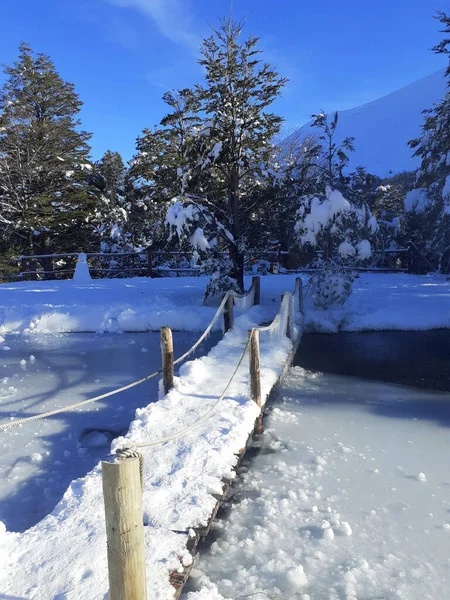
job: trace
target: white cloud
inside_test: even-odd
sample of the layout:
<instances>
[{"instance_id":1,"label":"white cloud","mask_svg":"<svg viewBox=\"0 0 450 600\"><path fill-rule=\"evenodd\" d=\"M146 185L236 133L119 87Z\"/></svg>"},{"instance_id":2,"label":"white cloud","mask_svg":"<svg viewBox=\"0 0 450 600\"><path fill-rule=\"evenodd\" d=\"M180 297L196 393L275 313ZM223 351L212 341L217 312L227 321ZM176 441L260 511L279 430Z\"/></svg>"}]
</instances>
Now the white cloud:
<instances>
[{"instance_id":1,"label":"white cloud","mask_svg":"<svg viewBox=\"0 0 450 600\"><path fill-rule=\"evenodd\" d=\"M198 48L199 40L197 36L190 31L192 24L192 20L186 9L186 2L182 0L106 0L109 2L123 8L133 8L143 13L151 18L157 26L163 36L177 43L188 46Z\"/></svg>"}]
</instances>

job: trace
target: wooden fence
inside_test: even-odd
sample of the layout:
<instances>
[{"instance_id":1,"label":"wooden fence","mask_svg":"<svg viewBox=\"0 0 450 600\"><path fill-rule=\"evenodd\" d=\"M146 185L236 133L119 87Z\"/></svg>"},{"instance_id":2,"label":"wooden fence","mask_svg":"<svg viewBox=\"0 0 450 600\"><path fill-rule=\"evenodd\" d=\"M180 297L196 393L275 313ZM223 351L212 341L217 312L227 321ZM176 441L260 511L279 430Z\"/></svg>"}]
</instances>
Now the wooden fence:
<instances>
[{"instance_id":1,"label":"wooden fence","mask_svg":"<svg viewBox=\"0 0 450 600\"><path fill-rule=\"evenodd\" d=\"M105 253L86 253L90 274L95 278L146 276L147 277L176 276L198 276L202 271L195 263L195 254L191 251L168 251L147 249L141 252ZM19 266L19 272L8 277L15 279L27 280L50 279L69 279L73 277L78 253L60 253L22 256L9 262ZM315 258L321 258L321 251L310 254L299 254L283 251L279 245L276 249L260 252L249 252L245 259L245 269L250 273L259 266L269 273L302 273L313 272L318 269L307 267L308 262ZM412 244L405 248L374 250L375 266L356 268L360 272L415 272L419 259L417 250ZM219 252L218 256L228 257L227 252Z\"/></svg>"}]
</instances>

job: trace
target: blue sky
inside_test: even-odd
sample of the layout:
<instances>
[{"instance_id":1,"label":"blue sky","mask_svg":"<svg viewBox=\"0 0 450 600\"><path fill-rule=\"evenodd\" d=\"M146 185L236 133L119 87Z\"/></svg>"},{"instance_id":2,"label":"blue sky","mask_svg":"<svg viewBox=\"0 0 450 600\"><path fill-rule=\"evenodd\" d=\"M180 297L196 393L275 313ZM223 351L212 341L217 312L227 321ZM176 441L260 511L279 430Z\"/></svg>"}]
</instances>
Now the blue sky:
<instances>
[{"instance_id":1,"label":"blue sky","mask_svg":"<svg viewBox=\"0 0 450 600\"><path fill-rule=\"evenodd\" d=\"M161 96L167 89L189 86L201 79L201 71L196 62L200 40L217 21L218 17L229 13L231 0L9 0L2 7L2 34L0 38L0 62L11 63L15 58L20 40L28 41L35 50L50 54L63 78L74 83L84 105L81 116L84 128L94 133L92 141L93 157L97 158L108 148L120 151L126 160L132 156L136 137L143 129L157 124L166 112ZM440 40L439 23L432 18L434 11L445 6L434 0L321 0L233 0L233 15L248 20L243 33L258 35L266 59L278 67L279 72L290 79L274 109L287 120L284 126L286 133L304 123L313 111L349 108L370 101L442 68L446 63L444 57L435 55L428 50Z\"/></svg>"}]
</instances>

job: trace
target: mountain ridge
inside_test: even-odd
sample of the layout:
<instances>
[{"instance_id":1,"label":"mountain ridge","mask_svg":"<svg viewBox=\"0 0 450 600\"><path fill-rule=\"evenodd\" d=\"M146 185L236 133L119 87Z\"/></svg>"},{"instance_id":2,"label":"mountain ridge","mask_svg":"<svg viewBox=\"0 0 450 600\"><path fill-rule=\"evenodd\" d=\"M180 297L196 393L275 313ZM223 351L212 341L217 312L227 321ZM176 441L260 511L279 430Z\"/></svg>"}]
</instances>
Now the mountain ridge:
<instances>
[{"instance_id":1,"label":"mountain ridge","mask_svg":"<svg viewBox=\"0 0 450 600\"><path fill-rule=\"evenodd\" d=\"M446 82L444 78L445 69L442 69L377 99L340 112L337 133L338 143L348 136L355 136L355 153L350 152L348 170L353 171L358 166L364 166L368 172L381 177L386 177L403 171L416 169L419 165L419 160L412 156L412 151L408 145L408 141L419 136L424 119L423 111L430 108L443 97L446 90ZM311 127L312 120L293 132L289 138L299 138L319 134L316 128Z\"/></svg>"}]
</instances>

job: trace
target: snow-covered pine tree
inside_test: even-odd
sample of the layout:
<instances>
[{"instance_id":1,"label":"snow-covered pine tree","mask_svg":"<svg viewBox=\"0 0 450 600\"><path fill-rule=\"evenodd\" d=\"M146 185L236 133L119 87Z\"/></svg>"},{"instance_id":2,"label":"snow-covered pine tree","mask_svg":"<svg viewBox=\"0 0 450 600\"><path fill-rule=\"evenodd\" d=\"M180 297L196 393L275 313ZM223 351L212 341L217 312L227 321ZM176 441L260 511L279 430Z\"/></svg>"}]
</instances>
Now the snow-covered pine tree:
<instances>
[{"instance_id":1,"label":"snow-covered pine tree","mask_svg":"<svg viewBox=\"0 0 450 600\"><path fill-rule=\"evenodd\" d=\"M376 182L361 168L354 173L344 175L343 170L349 162L348 152L354 151L354 137L346 137L340 145L337 141L338 112L330 118L322 112L317 115L311 115L314 119L313 126L321 130L315 168L316 178L314 192L302 196L297 214L296 230L301 247L310 246L319 251L325 260L333 260L336 256L349 262L353 259L365 260L371 256L371 241L378 228L376 220L372 214L367 201L369 192Z\"/></svg>"},{"instance_id":2,"label":"snow-covered pine tree","mask_svg":"<svg viewBox=\"0 0 450 600\"><path fill-rule=\"evenodd\" d=\"M246 233L251 222L253 194L269 181L273 138L280 128L282 119L268 110L286 81L270 65L259 60L258 39L252 36L241 42L242 25L229 18L221 21L219 28L202 43L200 64L205 71L205 81L194 88L164 97L172 112L160 123L164 127L153 132L145 132L138 144L139 153L135 160L137 165L145 163L147 170L144 175L145 183L153 198L167 200L176 197L176 203L168 212L168 222L173 232L183 239L189 239L194 246L205 252L212 248L227 250L231 263L228 274L243 288L244 256L246 245Z\"/></svg>"},{"instance_id":3,"label":"snow-covered pine tree","mask_svg":"<svg viewBox=\"0 0 450 600\"><path fill-rule=\"evenodd\" d=\"M338 111L334 112L330 119L328 115L323 110L320 113L311 115L314 120L311 126L318 128L321 132L318 137L321 150L317 162L317 166L323 171L322 180L322 185L328 186L333 189L338 187L344 180L343 170L347 165L349 161L348 152L354 152L354 137L347 137L339 144L337 141Z\"/></svg>"},{"instance_id":4,"label":"snow-covered pine tree","mask_svg":"<svg viewBox=\"0 0 450 600\"><path fill-rule=\"evenodd\" d=\"M414 156L421 158L421 166L417 172L416 187L408 193L405 199L405 228L418 250L416 265L418 270L428 271L435 269L445 273L450 273L450 90L448 90L443 99L432 108L424 111L425 117L421 137L410 141L409 145L414 151ZM446 38L433 48L436 53L450 55L450 39ZM436 17L444 26L442 33L450 34L450 16L443 12L438 12ZM446 72L447 84L450 89L450 61Z\"/></svg>"},{"instance_id":5,"label":"snow-covered pine tree","mask_svg":"<svg viewBox=\"0 0 450 600\"><path fill-rule=\"evenodd\" d=\"M318 140L320 144L317 150L315 192L304 195L300 198L295 229L301 250L314 249L317 254L316 264L321 268L311 279L313 299L317 306L324 308L336 303L343 303L350 293L353 279L352 267L369 259L372 254L372 244L378 229L376 218L372 214L367 201L368 190L373 184L371 177L362 169L358 169L354 174L344 175L343 171L349 161L348 152L354 151L354 138L346 137L340 145L337 140L338 113L334 113L330 119L323 111L316 115L311 115L314 119L313 126L321 130Z\"/></svg>"},{"instance_id":6,"label":"snow-covered pine tree","mask_svg":"<svg viewBox=\"0 0 450 600\"><path fill-rule=\"evenodd\" d=\"M13 65L5 67L6 80L0 91L0 219L2 235L7 236L16 247L32 253L48 253L58 250L72 250L88 242L92 229L86 221L95 203L95 197L86 184L87 175L91 168L88 142L91 135L78 129L80 122L77 118L82 103L75 92L72 84L63 81L49 57L43 54L35 54L29 45L22 42L18 59Z\"/></svg>"},{"instance_id":7,"label":"snow-covered pine tree","mask_svg":"<svg viewBox=\"0 0 450 600\"><path fill-rule=\"evenodd\" d=\"M127 202L125 196L125 182L126 168L119 153L107 150L101 159L96 164L90 181L99 191L100 198L95 215L97 229L100 239L100 248L102 252L116 252L125 251L127 247L125 228L128 220Z\"/></svg>"},{"instance_id":8,"label":"snow-covered pine tree","mask_svg":"<svg viewBox=\"0 0 450 600\"><path fill-rule=\"evenodd\" d=\"M132 161L125 181L126 197L130 202L129 231L135 248L153 247L159 249L167 245L167 237L164 223L167 210L172 199L181 195L183 191L189 192L191 188L196 189L188 180L180 178L181 170L186 161L185 154L188 141L200 125L200 117L196 114L198 110L198 102L193 92L189 89L167 92L163 98L171 111L161 120L161 126L150 130L146 128L137 140L137 152Z\"/></svg>"},{"instance_id":9,"label":"snow-covered pine tree","mask_svg":"<svg viewBox=\"0 0 450 600\"><path fill-rule=\"evenodd\" d=\"M97 189L98 201L94 216L96 231L100 244L100 251L105 254L129 252L133 250L130 240L131 236L127 230L128 226L130 204L125 197L125 179L127 171L121 156L118 152L107 150L101 159L95 164L94 169L89 181ZM119 268L123 270L137 266L139 262L130 257L106 256L96 260L101 268L115 269Z\"/></svg>"}]
</instances>

